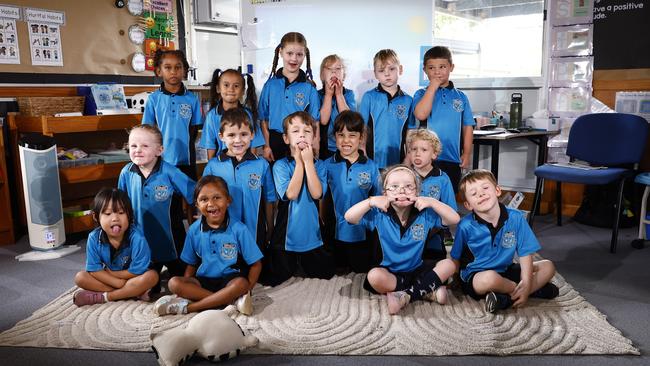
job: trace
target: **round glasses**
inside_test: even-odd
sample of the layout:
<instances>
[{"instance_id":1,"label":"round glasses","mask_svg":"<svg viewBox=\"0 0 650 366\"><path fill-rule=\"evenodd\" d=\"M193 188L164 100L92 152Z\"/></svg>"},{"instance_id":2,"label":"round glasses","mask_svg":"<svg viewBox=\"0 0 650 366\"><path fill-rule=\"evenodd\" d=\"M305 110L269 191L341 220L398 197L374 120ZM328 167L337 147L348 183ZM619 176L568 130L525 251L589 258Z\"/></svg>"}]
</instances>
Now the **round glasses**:
<instances>
[{"instance_id":1,"label":"round glasses","mask_svg":"<svg viewBox=\"0 0 650 366\"><path fill-rule=\"evenodd\" d=\"M385 190L393 193L398 192L402 190L406 193L411 193L415 191L417 187L413 184L401 185L393 184L395 185L389 185L385 187Z\"/></svg>"}]
</instances>

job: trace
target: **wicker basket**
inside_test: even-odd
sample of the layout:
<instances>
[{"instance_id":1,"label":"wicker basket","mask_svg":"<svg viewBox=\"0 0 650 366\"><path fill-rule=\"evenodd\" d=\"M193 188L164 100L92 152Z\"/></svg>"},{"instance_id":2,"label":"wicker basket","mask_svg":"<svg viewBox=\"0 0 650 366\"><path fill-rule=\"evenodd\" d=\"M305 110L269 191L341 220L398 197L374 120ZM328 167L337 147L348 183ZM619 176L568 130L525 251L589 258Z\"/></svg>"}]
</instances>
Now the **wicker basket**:
<instances>
[{"instance_id":1,"label":"wicker basket","mask_svg":"<svg viewBox=\"0 0 650 366\"><path fill-rule=\"evenodd\" d=\"M50 116L58 113L79 112L83 113L85 97L82 96L78 97L18 97L17 100L20 114L27 116Z\"/></svg>"}]
</instances>

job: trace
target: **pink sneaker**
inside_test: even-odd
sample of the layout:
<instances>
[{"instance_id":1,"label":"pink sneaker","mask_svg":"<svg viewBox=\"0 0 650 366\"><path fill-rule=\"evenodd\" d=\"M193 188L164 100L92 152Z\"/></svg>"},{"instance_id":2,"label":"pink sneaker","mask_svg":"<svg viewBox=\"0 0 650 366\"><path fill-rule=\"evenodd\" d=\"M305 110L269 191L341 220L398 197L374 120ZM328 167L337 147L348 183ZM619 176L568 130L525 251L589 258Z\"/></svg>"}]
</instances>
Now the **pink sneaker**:
<instances>
[{"instance_id":1,"label":"pink sneaker","mask_svg":"<svg viewBox=\"0 0 650 366\"><path fill-rule=\"evenodd\" d=\"M73 294L73 303L78 306L90 305L97 304L106 303L102 292L91 291L87 290L79 290Z\"/></svg>"}]
</instances>

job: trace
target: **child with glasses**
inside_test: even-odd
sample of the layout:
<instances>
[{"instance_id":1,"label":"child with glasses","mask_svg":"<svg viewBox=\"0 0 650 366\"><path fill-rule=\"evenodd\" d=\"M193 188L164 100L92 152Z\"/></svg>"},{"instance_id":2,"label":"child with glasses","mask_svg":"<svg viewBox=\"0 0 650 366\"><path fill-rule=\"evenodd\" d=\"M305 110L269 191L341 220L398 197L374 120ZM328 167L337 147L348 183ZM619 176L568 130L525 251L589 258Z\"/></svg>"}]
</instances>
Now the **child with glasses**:
<instances>
[{"instance_id":1,"label":"child with glasses","mask_svg":"<svg viewBox=\"0 0 650 366\"><path fill-rule=\"evenodd\" d=\"M345 214L345 219L352 224L360 224L378 236L382 252L382 261L379 267L372 268L368 273L364 286L368 291L387 295L388 309L390 314L396 314L411 301L425 299L444 304L447 300L447 292L443 284L455 271L455 264L449 259L442 259L434 264L423 263L422 254L428 241L435 237L442 227L458 223L460 218L454 209L434 198L417 195L420 191L420 182L416 173L406 165L396 165L387 169L383 175L383 195L370 197L352 206Z\"/></svg>"}]
</instances>

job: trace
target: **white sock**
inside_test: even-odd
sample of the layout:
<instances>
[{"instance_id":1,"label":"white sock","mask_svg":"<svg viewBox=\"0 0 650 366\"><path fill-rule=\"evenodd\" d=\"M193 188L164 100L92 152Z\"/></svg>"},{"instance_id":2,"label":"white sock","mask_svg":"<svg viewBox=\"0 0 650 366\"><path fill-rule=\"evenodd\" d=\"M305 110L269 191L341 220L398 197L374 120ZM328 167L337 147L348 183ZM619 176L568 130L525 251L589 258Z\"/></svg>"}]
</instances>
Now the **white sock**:
<instances>
[{"instance_id":1,"label":"white sock","mask_svg":"<svg viewBox=\"0 0 650 366\"><path fill-rule=\"evenodd\" d=\"M109 301L107 296L108 294L108 292L103 292L103 295L102 293L104 301L107 302Z\"/></svg>"}]
</instances>

